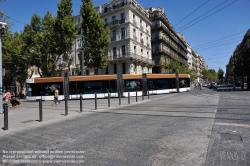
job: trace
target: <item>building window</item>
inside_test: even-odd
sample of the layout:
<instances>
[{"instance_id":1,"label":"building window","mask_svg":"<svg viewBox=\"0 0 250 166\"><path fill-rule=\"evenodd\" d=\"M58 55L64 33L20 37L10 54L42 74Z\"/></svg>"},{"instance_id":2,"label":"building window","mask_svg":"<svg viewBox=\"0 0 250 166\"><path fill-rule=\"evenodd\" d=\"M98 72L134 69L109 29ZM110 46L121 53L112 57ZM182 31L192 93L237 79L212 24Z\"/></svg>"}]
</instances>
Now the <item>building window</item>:
<instances>
[{"instance_id":1,"label":"building window","mask_svg":"<svg viewBox=\"0 0 250 166\"><path fill-rule=\"evenodd\" d=\"M78 48L80 48L82 43L80 38L78 41L77 39L77 44Z\"/></svg>"},{"instance_id":2,"label":"building window","mask_svg":"<svg viewBox=\"0 0 250 166\"><path fill-rule=\"evenodd\" d=\"M81 33L81 28L79 26L78 31L78 35L82 34Z\"/></svg>"},{"instance_id":3,"label":"building window","mask_svg":"<svg viewBox=\"0 0 250 166\"><path fill-rule=\"evenodd\" d=\"M126 64L124 63L122 63L122 70L123 74L126 74Z\"/></svg>"},{"instance_id":4,"label":"building window","mask_svg":"<svg viewBox=\"0 0 250 166\"><path fill-rule=\"evenodd\" d=\"M116 41L116 31L111 32L113 33L112 37L112 41Z\"/></svg>"},{"instance_id":5,"label":"building window","mask_svg":"<svg viewBox=\"0 0 250 166\"><path fill-rule=\"evenodd\" d=\"M143 55L143 49L141 49L141 55Z\"/></svg>"},{"instance_id":6,"label":"building window","mask_svg":"<svg viewBox=\"0 0 250 166\"><path fill-rule=\"evenodd\" d=\"M98 75L98 69L94 69L94 74L97 75Z\"/></svg>"},{"instance_id":7,"label":"building window","mask_svg":"<svg viewBox=\"0 0 250 166\"><path fill-rule=\"evenodd\" d=\"M135 15L133 13L133 18L135 21Z\"/></svg>"},{"instance_id":8,"label":"building window","mask_svg":"<svg viewBox=\"0 0 250 166\"><path fill-rule=\"evenodd\" d=\"M80 17L78 17L77 22L77 24L80 24Z\"/></svg>"},{"instance_id":9,"label":"building window","mask_svg":"<svg viewBox=\"0 0 250 166\"><path fill-rule=\"evenodd\" d=\"M125 28L122 28L121 31L121 38L124 39L125 39Z\"/></svg>"},{"instance_id":10,"label":"building window","mask_svg":"<svg viewBox=\"0 0 250 166\"><path fill-rule=\"evenodd\" d=\"M117 67L115 63L114 65L114 74L118 73L117 72Z\"/></svg>"},{"instance_id":11,"label":"building window","mask_svg":"<svg viewBox=\"0 0 250 166\"><path fill-rule=\"evenodd\" d=\"M126 54L125 49L125 45L123 45L122 48L122 55L124 56Z\"/></svg>"},{"instance_id":12,"label":"building window","mask_svg":"<svg viewBox=\"0 0 250 166\"><path fill-rule=\"evenodd\" d=\"M121 23L124 23L125 21L124 13L122 13L121 16Z\"/></svg>"},{"instance_id":13,"label":"building window","mask_svg":"<svg viewBox=\"0 0 250 166\"><path fill-rule=\"evenodd\" d=\"M149 52L147 50L147 57L149 60Z\"/></svg>"},{"instance_id":14,"label":"building window","mask_svg":"<svg viewBox=\"0 0 250 166\"><path fill-rule=\"evenodd\" d=\"M134 46L134 52L136 55L136 46Z\"/></svg>"},{"instance_id":15,"label":"building window","mask_svg":"<svg viewBox=\"0 0 250 166\"><path fill-rule=\"evenodd\" d=\"M116 47L114 47L113 50L113 57L115 60L116 56Z\"/></svg>"},{"instance_id":16,"label":"building window","mask_svg":"<svg viewBox=\"0 0 250 166\"><path fill-rule=\"evenodd\" d=\"M113 24L114 26L116 19L116 17L114 16L112 18Z\"/></svg>"}]
</instances>

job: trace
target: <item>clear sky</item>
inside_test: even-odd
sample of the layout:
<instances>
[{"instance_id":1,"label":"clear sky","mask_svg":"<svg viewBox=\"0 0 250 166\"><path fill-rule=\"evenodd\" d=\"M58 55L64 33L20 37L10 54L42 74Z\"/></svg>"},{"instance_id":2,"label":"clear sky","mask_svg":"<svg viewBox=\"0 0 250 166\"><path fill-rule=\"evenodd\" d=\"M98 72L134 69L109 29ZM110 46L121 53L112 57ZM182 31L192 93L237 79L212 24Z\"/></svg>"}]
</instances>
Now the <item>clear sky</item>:
<instances>
[{"instance_id":1,"label":"clear sky","mask_svg":"<svg viewBox=\"0 0 250 166\"><path fill-rule=\"evenodd\" d=\"M197 51L201 55L203 56L208 65L208 69L215 69L217 72L220 67L226 72L226 64L228 63L229 59L237 45L241 42L245 33L250 27L250 0L138 0L136 1L145 8L152 7L164 7L165 13L169 20L178 33L180 31L191 46L193 50ZM0 10L4 11L6 15L10 17L10 22L13 22L12 28L13 32L17 31L18 32L23 31L24 24L30 23L31 16L35 13L43 17L47 11L51 11L52 15L56 15L57 9L57 3L61 0L5 0L5 2L0 2ZM75 15L79 14L81 2L81 0L73 0L73 14ZM94 0L94 7L108 2L108 0Z\"/></svg>"}]
</instances>

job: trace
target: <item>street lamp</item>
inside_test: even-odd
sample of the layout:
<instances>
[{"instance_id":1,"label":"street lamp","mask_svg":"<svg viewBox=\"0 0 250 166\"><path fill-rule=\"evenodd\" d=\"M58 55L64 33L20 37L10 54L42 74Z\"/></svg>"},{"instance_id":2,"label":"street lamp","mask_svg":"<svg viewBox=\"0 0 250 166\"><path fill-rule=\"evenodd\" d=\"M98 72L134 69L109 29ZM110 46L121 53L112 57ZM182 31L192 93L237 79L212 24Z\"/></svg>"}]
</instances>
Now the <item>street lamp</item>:
<instances>
[{"instance_id":1,"label":"street lamp","mask_svg":"<svg viewBox=\"0 0 250 166\"><path fill-rule=\"evenodd\" d=\"M2 94L3 89L2 78L2 32L5 28L7 25L7 23L1 22L0 23L0 113L3 113L3 103L2 105L3 101Z\"/></svg>"}]
</instances>

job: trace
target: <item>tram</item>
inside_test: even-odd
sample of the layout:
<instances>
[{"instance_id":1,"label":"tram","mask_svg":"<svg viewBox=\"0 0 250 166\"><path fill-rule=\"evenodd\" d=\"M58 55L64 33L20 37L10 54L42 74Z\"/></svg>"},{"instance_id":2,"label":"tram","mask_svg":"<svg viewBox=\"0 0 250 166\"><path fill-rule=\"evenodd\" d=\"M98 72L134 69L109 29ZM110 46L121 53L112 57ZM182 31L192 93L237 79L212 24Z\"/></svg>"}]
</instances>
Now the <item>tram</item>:
<instances>
[{"instance_id":1,"label":"tram","mask_svg":"<svg viewBox=\"0 0 250 166\"><path fill-rule=\"evenodd\" d=\"M182 92L190 90L190 76L187 74L135 74L137 75L123 74L119 75L113 74L115 75L103 75L81 76L68 76L65 82L65 77L54 77L38 78L26 79L26 100L35 100L39 99L46 100L53 100L54 96L53 90L56 88L59 92L59 99L63 100L67 92L68 99L79 99L82 94L83 99L87 99L94 98L96 93L98 98L103 98L108 97L108 93L112 97L118 97L119 94L124 97L128 97L128 92L130 92L130 96L135 96L137 91L138 96L150 94L159 94L177 92L178 87L180 92ZM68 89L67 91L64 89Z\"/></svg>"}]
</instances>

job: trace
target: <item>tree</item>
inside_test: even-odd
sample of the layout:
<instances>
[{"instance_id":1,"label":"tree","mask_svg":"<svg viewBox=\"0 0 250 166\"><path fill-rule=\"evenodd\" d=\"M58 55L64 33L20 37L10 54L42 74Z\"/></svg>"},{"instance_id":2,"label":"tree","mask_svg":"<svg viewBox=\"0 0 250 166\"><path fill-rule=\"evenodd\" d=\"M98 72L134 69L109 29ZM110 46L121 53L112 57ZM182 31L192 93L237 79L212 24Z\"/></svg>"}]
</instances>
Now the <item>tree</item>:
<instances>
[{"instance_id":1,"label":"tree","mask_svg":"<svg viewBox=\"0 0 250 166\"><path fill-rule=\"evenodd\" d=\"M77 30L74 17L72 14L72 0L61 0L58 4L57 16L53 17L48 11L42 19L36 14L33 15L31 19L31 24L25 26L24 35L24 41L25 45L24 50L29 56L31 60L30 66L36 66L38 67L38 71L41 77L46 76L44 77L53 76L57 62L60 58L69 65L69 63L72 59L70 56L72 46L77 34ZM42 71L42 74L39 69L40 67Z\"/></svg>"},{"instance_id":2,"label":"tree","mask_svg":"<svg viewBox=\"0 0 250 166\"><path fill-rule=\"evenodd\" d=\"M25 24L24 31L22 37L23 42L24 44L23 48L23 52L27 57L30 63L29 62L29 67L31 71L29 77L31 78L33 74L34 70L33 66L37 66L39 74L42 78L42 74L39 69L42 65L40 64L43 62L41 58L42 56L43 45L42 40L43 42L42 31L41 18L37 14L33 14L31 19L31 23L26 25Z\"/></svg>"},{"instance_id":3,"label":"tree","mask_svg":"<svg viewBox=\"0 0 250 166\"><path fill-rule=\"evenodd\" d=\"M108 65L108 46L110 43L110 39L109 35L110 33L109 29L105 29L104 27L104 23L100 16L93 7L93 3L92 0L82 0L82 4L81 7L80 12L82 19L81 27L82 27L83 32L82 36L84 56L84 65L88 66L89 67L106 68Z\"/></svg>"},{"instance_id":4,"label":"tree","mask_svg":"<svg viewBox=\"0 0 250 166\"><path fill-rule=\"evenodd\" d=\"M174 58L172 60L171 58L169 65L168 64L169 72L169 73L178 74L180 73L180 70L181 66L179 61Z\"/></svg>"},{"instance_id":5,"label":"tree","mask_svg":"<svg viewBox=\"0 0 250 166\"><path fill-rule=\"evenodd\" d=\"M70 55L73 43L77 36L77 27L75 24L75 18L72 14L73 10L72 9L72 0L61 0L61 1L58 5L58 9L56 19L55 17L54 32L56 41L57 41L55 45L56 50L55 50L58 56L56 58L56 62L61 56L63 60L63 61L67 63L68 68L70 71L70 63L73 59Z\"/></svg>"},{"instance_id":6,"label":"tree","mask_svg":"<svg viewBox=\"0 0 250 166\"><path fill-rule=\"evenodd\" d=\"M166 57L162 56L161 57L159 61L159 65L161 69L161 73L169 73L167 71L169 63L167 62Z\"/></svg>"},{"instance_id":7,"label":"tree","mask_svg":"<svg viewBox=\"0 0 250 166\"><path fill-rule=\"evenodd\" d=\"M224 71L220 68L219 67L217 74L217 78L222 81L224 73Z\"/></svg>"}]
</instances>

